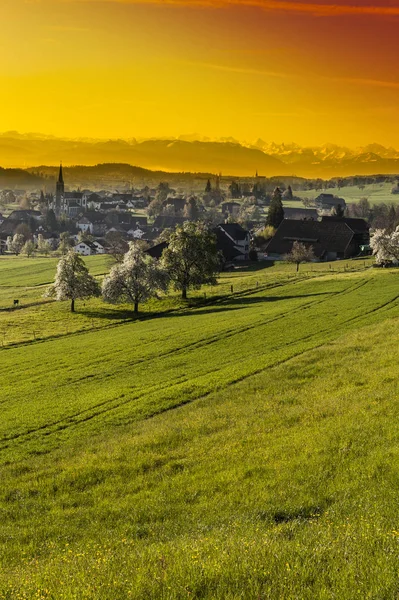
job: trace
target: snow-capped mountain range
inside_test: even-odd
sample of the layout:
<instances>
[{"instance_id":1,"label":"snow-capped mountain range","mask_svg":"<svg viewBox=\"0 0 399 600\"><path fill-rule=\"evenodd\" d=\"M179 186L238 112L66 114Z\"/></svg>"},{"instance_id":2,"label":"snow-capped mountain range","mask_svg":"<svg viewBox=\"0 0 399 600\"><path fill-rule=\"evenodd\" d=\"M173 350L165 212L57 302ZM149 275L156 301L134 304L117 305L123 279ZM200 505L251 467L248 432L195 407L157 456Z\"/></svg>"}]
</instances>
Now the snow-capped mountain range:
<instances>
[{"instance_id":1,"label":"snow-capped mountain range","mask_svg":"<svg viewBox=\"0 0 399 600\"><path fill-rule=\"evenodd\" d=\"M94 165L100 163L124 163L154 170L217 173L234 176L253 176L257 171L260 176L292 175L309 178L329 178L356 175L399 174L399 150L374 143L355 149L332 144L304 147L294 143L279 144L258 139L254 142L240 142L232 138L213 139L200 137L195 134L171 138L141 139L137 138L104 140L86 138L70 139L38 134L20 134L16 132L0 133L0 167L31 167L39 165L56 165L62 158L64 165Z\"/></svg>"}]
</instances>

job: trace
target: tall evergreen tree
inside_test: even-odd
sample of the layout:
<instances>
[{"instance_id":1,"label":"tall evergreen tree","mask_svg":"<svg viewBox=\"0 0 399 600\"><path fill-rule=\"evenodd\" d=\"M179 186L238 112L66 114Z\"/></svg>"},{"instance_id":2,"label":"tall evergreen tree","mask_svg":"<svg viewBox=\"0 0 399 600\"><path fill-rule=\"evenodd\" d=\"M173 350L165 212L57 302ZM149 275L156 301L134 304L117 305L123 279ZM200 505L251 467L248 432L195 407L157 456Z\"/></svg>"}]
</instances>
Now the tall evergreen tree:
<instances>
[{"instance_id":1,"label":"tall evergreen tree","mask_svg":"<svg viewBox=\"0 0 399 600\"><path fill-rule=\"evenodd\" d=\"M45 219L45 226L48 232L53 232L57 230L58 229L58 225L55 213L53 209L49 209L46 214Z\"/></svg>"},{"instance_id":2,"label":"tall evergreen tree","mask_svg":"<svg viewBox=\"0 0 399 600\"><path fill-rule=\"evenodd\" d=\"M212 189L211 181L208 179L206 186L205 191L207 194L211 193Z\"/></svg>"},{"instance_id":3,"label":"tall evergreen tree","mask_svg":"<svg viewBox=\"0 0 399 600\"><path fill-rule=\"evenodd\" d=\"M282 202L282 194L281 189L277 187L274 191L271 201L266 221L266 226L271 226L277 229L283 220L284 218L284 210Z\"/></svg>"}]
</instances>

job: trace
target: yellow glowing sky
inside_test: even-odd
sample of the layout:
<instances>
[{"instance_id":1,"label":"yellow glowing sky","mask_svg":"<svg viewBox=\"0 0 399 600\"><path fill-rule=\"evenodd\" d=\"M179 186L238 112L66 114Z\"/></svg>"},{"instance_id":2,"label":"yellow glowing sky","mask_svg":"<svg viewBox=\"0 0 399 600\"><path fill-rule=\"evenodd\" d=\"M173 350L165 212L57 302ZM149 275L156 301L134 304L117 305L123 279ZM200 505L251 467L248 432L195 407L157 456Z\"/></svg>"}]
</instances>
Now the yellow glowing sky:
<instances>
[{"instance_id":1,"label":"yellow glowing sky","mask_svg":"<svg viewBox=\"0 0 399 600\"><path fill-rule=\"evenodd\" d=\"M196 132L200 135L213 137L232 136L239 139L296 142L303 144L319 144L327 141L355 146L376 141L399 148L399 72L397 66L399 55L399 0L374 1L368 0L306 0L171 0L167 1L104 0L0 0L0 21L3 27L0 42L0 130L36 131L59 136L122 137L176 136Z\"/></svg>"}]
</instances>

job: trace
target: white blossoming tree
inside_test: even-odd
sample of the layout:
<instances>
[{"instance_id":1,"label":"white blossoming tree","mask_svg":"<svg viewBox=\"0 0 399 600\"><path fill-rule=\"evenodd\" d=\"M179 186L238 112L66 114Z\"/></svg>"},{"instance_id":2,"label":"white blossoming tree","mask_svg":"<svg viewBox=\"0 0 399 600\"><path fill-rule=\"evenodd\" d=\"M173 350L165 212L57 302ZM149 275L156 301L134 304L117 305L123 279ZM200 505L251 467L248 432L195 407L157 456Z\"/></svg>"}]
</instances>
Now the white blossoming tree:
<instances>
[{"instance_id":1,"label":"white blossoming tree","mask_svg":"<svg viewBox=\"0 0 399 600\"><path fill-rule=\"evenodd\" d=\"M21 252L27 256L27 257L31 257L34 255L35 249L35 245L33 241L31 240L27 240L22 248Z\"/></svg>"},{"instance_id":2,"label":"white blossoming tree","mask_svg":"<svg viewBox=\"0 0 399 600\"><path fill-rule=\"evenodd\" d=\"M17 255L19 255L20 254L25 243L25 238L23 234L17 233L13 236L10 246L10 250Z\"/></svg>"},{"instance_id":3,"label":"white blossoming tree","mask_svg":"<svg viewBox=\"0 0 399 600\"><path fill-rule=\"evenodd\" d=\"M39 234L37 240L37 248L38 252L44 254L42 255L48 256L52 250L51 245L48 240L45 240L43 234Z\"/></svg>"},{"instance_id":4,"label":"white blossoming tree","mask_svg":"<svg viewBox=\"0 0 399 600\"><path fill-rule=\"evenodd\" d=\"M293 244L291 252L289 254L285 255L284 259L288 262L296 264L296 270L298 273L300 264L306 262L310 262L315 259L313 247L308 247L304 244L297 241L296 240Z\"/></svg>"},{"instance_id":5,"label":"white blossoming tree","mask_svg":"<svg viewBox=\"0 0 399 600\"><path fill-rule=\"evenodd\" d=\"M376 259L377 264L383 264L387 262L399 262L399 226L394 232L390 234L385 231L387 230L377 229L371 239L370 244Z\"/></svg>"},{"instance_id":6,"label":"white blossoming tree","mask_svg":"<svg viewBox=\"0 0 399 600\"><path fill-rule=\"evenodd\" d=\"M130 303L134 304L134 310L137 314L139 310L139 305L156 296L159 291L166 291L167 287L167 275L156 260L146 254L137 242L130 242L128 251L125 255L122 262L114 266L111 270L109 275L105 277L103 282L102 291L104 301L115 304L118 303Z\"/></svg>"},{"instance_id":7,"label":"white blossoming tree","mask_svg":"<svg viewBox=\"0 0 399 600\"><path fill-rule=\"evenodd\" d=\"M57 301L62 301L71 300L71 312L75 312L75 300L80 299L86 299L91 297L100 295L100 287L96 279L90 275L88 270L81 256L76 253L71 249L68 253L61 257L58 263L54 284L46 291L46 296L54 296Z\"/></svg>"}]
</instances>

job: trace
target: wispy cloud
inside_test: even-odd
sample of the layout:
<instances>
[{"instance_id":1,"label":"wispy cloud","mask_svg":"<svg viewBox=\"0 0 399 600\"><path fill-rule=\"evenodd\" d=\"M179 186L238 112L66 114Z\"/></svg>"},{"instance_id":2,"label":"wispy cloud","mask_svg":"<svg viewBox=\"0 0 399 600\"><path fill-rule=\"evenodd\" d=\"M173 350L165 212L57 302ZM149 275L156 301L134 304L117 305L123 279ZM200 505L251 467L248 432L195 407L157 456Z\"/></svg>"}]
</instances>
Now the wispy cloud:
<instances>
[{"instance_id":1,"label":"wispy cloud","mask_svg":"<svg viewBox=\"0 0 399 600\"><path fill-rule=\"evenodd\" d=\"M399 4L398 0L387 5L365 3L361 1L348 3L344 1L328 2L315 1L277 0L60 0L68 2L104 2L126 4L139 4L172 5L190 7L222 8L231 6L250 7L255 7L266 10L276 12L284 12L305 13L320 16L334 16L357 15L382 16L399 16Z\"/></svg>"},{"instance_id":2,"label":"wispy cloud","mask_svg":"<svg viewBox=\"0 0 399 600\"><path fill-rule=\"evenodd\" d=\"M84 27L64 26L55 25L51 25L46 28L51 31L62 32L74 32L81 33L90 31L89 29Z\"/></svg>"},{"instance_id":3,"label":"wispy cloud","mask_svg":"<svg viewBox=\"0 0 399 600\"><path fill-rule=\"evenodd\" d=\"M352 78L342 77L338 78L328 77L324 77L323 79L357 85L366 86L377 87L391 89L399 89L399 82L392 81L386 80L380 80L364 78Z\"/></svg>"},{"instance_id":4,"label":"wispy cloud","mask_svg":"<svg viewBox=\"0 0 399 600\"><path fill-rule=\"evenodd\" d=\"M185 62L184 64L193 66L200 67L207 69L231 73L254 75L258 75L262 76L280 78L290 78L297 76L289 73L272 71L266 70L231 66L215 64L211 63L199 62Z\"/></svg>"},{"instance_id":5,"label":"wispy cloud","mask_svg":"<svg viewBox=\"0 0 399 600\"><path fill-rule=\"evenodd\" d=\"M280 72L249 68L224 65L202 62L187 62L182 63L183 64L213 70L230 73L246 74L285 79L298 79L311 78L312 80L321 82L325 81L350 84L355 85L374 87L393 89L399 89L399 82L397 81L372 79L370 78L346 77L323 76L314 74L300 75L298 73Z\"/></svg>"}]
</instances>

